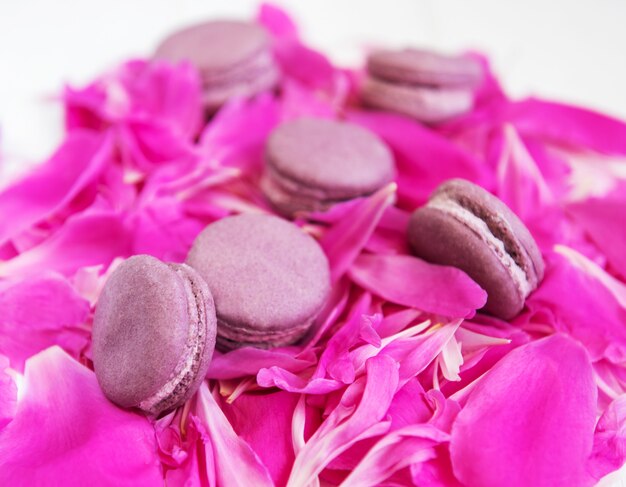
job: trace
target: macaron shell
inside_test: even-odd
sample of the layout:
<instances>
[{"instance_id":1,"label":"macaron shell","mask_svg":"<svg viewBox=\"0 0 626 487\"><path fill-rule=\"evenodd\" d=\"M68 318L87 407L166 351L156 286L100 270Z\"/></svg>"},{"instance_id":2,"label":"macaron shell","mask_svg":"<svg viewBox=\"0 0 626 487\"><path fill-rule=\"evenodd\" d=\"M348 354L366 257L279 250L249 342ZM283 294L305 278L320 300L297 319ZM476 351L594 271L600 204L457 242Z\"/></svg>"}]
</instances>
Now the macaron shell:
<instances>
[{"instance_id":1,"label":"macaron shell","mask_svg":"<svg viewBox=\"0 0 626 487\"><path fill-rule=\"evenodd\" d=\"M409 116L425 123L439 123L472 110L474 94L471 90L464 88L438 88L418 86L410 86L392 83L368 76L361 87L361 96L364 103L371 107L391 111Z\"/></svg>"},{"instance_id":2,"label":"macaron shell","mask_svg":"<svg viewBox=\"0 0 626 487\"><path fill-rule=\"evenodd\" d=\"M160 59L166 59L176 62L189 59L203 74L209 75L231 69L242 63L246 63L269 46L269 37L263 28L258 24L236 21L224 20L220 21L211 21L189 27L174 33L163 41L156 51L155 58Z\"/></svg>"},{"instance_id":3,"label":"macaron shell","mask_svg":"<svg viewBox=\"0 0 626 487\"><path fill-rule=\"evenodd\" d=\"M271 133L266 146L266 165L283 179L293 181L293 183L320 192L320 199L347 199L370 194L391 181L395 176L394 160L390 150L376 135L358 125L332 120L306 117L282 124Z\"/></svg>"},{"instance_id":4,"label":"macaron shell","mask_svg":"<svg viewBox=\"0 0 626 487\"><path fill-rule=\"evenodd\" d=\"M263 336L275 331L299 329L317 315L330 289L329 268L327 258L315 240L293 224L275 216L256 214L244 214L220 220L210 225L197 237L186 260L206 281L214 296L219 325L218 336L225 325L235 330L244 330L247 336Z\"/></svg>"},{"instance_id":5,"label":"macaron shell","mask_svg":"<svg viewBox=\"0 0 626 487\"><path fill-rule=\"evenodd\" d=\"M382 50L371 53L367 60L367 68L369 73L378 78L398 83L454 87L475 87L481 82L483 75L481 66L477 61L467 56L460 56L444 55L431 51L416 49L405 49L403 50Z\"/></svg>"},{"instance_id":6,"label":"macaron shell","mask_svg":"<svg viewBox=\"0 0 626 487\"><path fill-rule=\"evenodd\" d=\"M488 293L487 303L483 309L489 313L508 320L520 312L524 304L524 299L515 285L506 269L494 253L476 233L452 217L436 209L431 209L426 206L415 211L411 218L408 233L409 242L416 255L432 263L456 267L464 271Z\"/></svg>"},{"instance_id":7,"label":"macaron shell","mask_svg":"<svg viewBox=\"0 0 626 487\"><path fill-rule=\"evenodd\" d=\"M468 181L461 179L451 179L438 187L431 197L431 199L439 194L446 194L455 199L464 201L474 207L474 211L482 212L482 217L491 228L499 227L499 232L506 234L509 246L513 246L519 250L518 260L522 263L521 267L526 271L533 290L543 278L545 265L540 251L532 235L528 229L515 213L501 200L484 189ZM501 224L504 220L508 228L503 228Z\"/></svg>"},{"instance_id":8,"label":"macaron shell","mask_svg":"<svg viewBox=\"0 0 626 487\"><path fill-rule=\"evenodd\" d=\"M119 266L109 278L100 296L94 317L93 336L93 356L95 372L105 395L122 407L133 407L154 394L171 375L185 351L188 335L187 297L180 279L166 264L145 255L130 258Z\"/></svg>"}]
</instances>

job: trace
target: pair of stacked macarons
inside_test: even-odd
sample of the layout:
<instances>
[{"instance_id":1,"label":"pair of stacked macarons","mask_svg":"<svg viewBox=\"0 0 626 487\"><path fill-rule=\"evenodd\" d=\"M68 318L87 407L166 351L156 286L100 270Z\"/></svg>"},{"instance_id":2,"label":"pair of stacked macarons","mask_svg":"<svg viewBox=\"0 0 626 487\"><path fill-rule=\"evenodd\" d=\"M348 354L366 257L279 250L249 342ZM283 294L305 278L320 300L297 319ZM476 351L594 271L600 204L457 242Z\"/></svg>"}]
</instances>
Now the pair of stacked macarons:
<instances>
[{"instance_id":1,"label":"pair of stacked macarons","mask_svg":"<svg viewBox=\"0 0 626 487\"><path fill-rule=\"evenodd\" d=\"M425 123L432 124L440 123L469 111L473 106L474 91L482 80L482 68L476 60L466 56L450 56L417 49L383 50L374 52L367 58L367 75L362 87L361 94L364 103L372 107L407 115Z\"/></svg>"},{"instance_id":2,"label":"pair of stacked macarons","mask_svg":"<svg viewBox=\"0 0 626 487\"><path fill-rule=\"evenodd\" d=\"M157 48L155 58L174 62L189 61L196 67L201 77L204 108L210 113L215 111L228 100L235 96L249 97L274 88L279 81L280 72L273 58L270 38L264 29L258 24L238 21L224 20L202 23L176 32L164 40Z\"/></svg>"},{"instance_id":3,"label":"pair of stacked macarons","mask_svg":"<svg viewBox=\"0 0 626 487\"><path fill-rule=\"evenodd\" d=\"M107 397L122 407L137 407L154 416L180 406L194 393L204 379L216 345L223 351L242 346L271 347L291 344L299 340L310 329L330 290L329 263L316 241L291 222L270 215L245 214L225 218L210 225L196 238L185 264L165 263L151 256L143 255L131 257L119 266L108 279L97 304L93 330L93 354L94 368L101 387Z\"/></svg>"}]
</instances>

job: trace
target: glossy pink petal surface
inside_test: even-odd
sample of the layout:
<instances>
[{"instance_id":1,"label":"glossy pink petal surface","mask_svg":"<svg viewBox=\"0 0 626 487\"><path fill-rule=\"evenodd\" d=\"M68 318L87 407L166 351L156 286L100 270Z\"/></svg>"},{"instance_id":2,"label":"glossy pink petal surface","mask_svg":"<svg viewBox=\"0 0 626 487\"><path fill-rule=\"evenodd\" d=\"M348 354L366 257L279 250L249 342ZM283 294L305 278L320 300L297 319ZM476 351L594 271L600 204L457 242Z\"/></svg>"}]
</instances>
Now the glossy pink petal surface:
<instances>
[{"instance_id":1,"label":"glossy pink petal surface","mask_svg":"<svg viewBox=\"0 0 626 487\"><path fill-rule=\"evenodd\" d=\"M589 485L585 478L585 463L592 450L597 393L588 356L580 345L561 334L523 346L511 352L491 369L473 390L466 405L459 414L453 426L450 447L454 472L461 482L473 486L572 486Z\"/></svg>"},{"instance_id":2,"label":"glossy pink petal surface","mask_svg":"<svg viewBox=\"0 0 626 487\"><path fill-rule=\"evenodd\" d=\"M69 486L90 485L115 486L152 486L163 485L153 429L146 418L136 413L120 409L108 401L100 390L94 373L71 358L56 346L31 358L26 365L23 388L27 393L19 400L14 419L0 433L0 482L4 485L41 485L53 483L62 483Z\"/></svg>"}]
</instances>

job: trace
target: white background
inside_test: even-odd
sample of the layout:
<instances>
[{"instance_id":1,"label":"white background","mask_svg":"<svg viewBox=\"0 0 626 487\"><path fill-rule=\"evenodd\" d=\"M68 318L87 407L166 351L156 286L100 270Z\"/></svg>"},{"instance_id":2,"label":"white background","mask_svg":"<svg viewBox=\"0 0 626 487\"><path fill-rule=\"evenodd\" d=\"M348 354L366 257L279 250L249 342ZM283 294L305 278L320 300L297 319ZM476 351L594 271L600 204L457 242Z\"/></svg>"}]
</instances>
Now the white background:
<instances>
[{"instance_id":1,"label":"white background","mask_svg":"<svg viewBox=\"0 0 626 487\"><path fill-rule=\"evenodd\" d=\"M452 51L474 48L488 53L508 92L517 97L534 94L588 106L626 119L626 0L526 0L517 2L498 0L299 0L276 0L292 12L309 43L327 52L339 63L353 66L361 61L364 47L379 45L399 46L417 45ZM161 38L173 29L213 16L250 18L255 14L257 1L249 0L0 0L0 186L6 184L10 175L23 171L29 164L45 158L61 139L61 112L53 97L65 82L81 84L125 58L149 55ZM626 485L626 481L617 481L610 485Z\"/></svg>"}]
</instances>

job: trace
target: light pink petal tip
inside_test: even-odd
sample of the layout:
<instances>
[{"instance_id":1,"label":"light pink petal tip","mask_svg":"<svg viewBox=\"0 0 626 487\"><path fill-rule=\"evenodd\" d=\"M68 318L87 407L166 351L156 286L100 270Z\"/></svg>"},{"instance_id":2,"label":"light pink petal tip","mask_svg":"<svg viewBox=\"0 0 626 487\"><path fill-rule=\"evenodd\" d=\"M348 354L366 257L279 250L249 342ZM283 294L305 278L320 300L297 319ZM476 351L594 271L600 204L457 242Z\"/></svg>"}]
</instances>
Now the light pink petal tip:
<instances>
[{"instance_id":1,"label":"light pink petal tip","mask_svg":"<svg viewBox=\"0 0 626 487\"><path fill-rule=\"evenodd\" d=\"M163 483L153 428L146 418L138 414L120 409L105 398L100 389L94 373L71 358L56 346L27 360L23 386L25 393L19 401L14 419L0 433L0 456L2 463L0 478L1 485L42 485L61 484L70 486L89 485L116 486L155 486Z\"/></svg>"},{"instance_id":2,"label":"light pink petal tip","mask_svg":"<svg viewBox=\"0 0 626 487\"><path fill-rule=\"evenodd\" d=\"M596 410L597 391L589 358L582 347L572 340L562 335L556 335L523 346L511 352L493 367L477 384L453 425L450 451L455 474L462 483L478 487L487 486L572 486L589 485L586 479L585 464L592 450Z\"/></svg>"}]
</instances>

